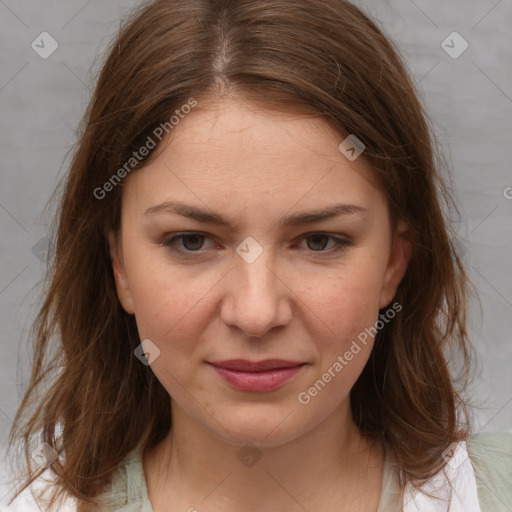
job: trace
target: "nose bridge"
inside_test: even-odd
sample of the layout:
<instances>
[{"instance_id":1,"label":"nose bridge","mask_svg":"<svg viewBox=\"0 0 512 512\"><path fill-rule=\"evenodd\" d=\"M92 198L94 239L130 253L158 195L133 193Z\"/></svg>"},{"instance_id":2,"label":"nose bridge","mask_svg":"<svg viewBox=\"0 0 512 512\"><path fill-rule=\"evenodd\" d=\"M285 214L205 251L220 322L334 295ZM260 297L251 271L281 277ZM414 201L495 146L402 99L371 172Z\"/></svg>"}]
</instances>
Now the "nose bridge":
<instances>
[{"instance_id":1,"label":"nose bridge","mask_svg":"<svg viewBox=\"0 0 512 512\"><path fill-rule=\"evenodd\" d=\"M272 267L275 267L275 258L267 248L260 253L252 262L240 257L236 265L237 278L241 280L242 287L244 288L244 293L248 293L251 295L258 295L263 293L268 294L272 294L272 290L275 286L276 277Z\"/></svg>"},{"instance_id":2,"label":"nose bridge","mask_svg":"<svg viewBox=\"0 0 512 512\"><path fill-rule=\"evenodd\" d=\"M282 284L276 273L276 261L275 256L270 249L264 248L253 239L247 239L238 246L234 266L230 274L229 296L228 306L223 308L223 319L228 324L235 325L244 331L248 336L260 336L275 326L284 323L289 320L290 308L284 304L286 300Z\"/></svg>"}]
</instances>

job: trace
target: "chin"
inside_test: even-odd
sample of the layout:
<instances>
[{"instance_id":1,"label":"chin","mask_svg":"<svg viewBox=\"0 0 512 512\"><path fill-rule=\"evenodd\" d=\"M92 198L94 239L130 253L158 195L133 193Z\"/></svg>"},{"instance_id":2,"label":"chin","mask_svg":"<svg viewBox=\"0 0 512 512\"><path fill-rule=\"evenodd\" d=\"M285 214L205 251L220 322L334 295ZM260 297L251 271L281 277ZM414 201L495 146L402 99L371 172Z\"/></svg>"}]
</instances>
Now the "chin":
<instances>
[{"instance_id":1,"label":"chin","mask_svg":"<svg viewBox=\"0 0 512 512\"><path fill-rule=\"evenodd\" d=\"M266 412L262 410L260 414L250 413L244 413L241 409L237 415L230 416L222 415L222 429L216 422L213 426L218 437L222 438L222 440L233 445L240 446L252 445L258 447L274 447L282 445L295 439L303 433L299 432L296 425L292 425L290 410L281 409L279 413L274 410L271 414L267 408Z\"/></svg>"}]
</instances>

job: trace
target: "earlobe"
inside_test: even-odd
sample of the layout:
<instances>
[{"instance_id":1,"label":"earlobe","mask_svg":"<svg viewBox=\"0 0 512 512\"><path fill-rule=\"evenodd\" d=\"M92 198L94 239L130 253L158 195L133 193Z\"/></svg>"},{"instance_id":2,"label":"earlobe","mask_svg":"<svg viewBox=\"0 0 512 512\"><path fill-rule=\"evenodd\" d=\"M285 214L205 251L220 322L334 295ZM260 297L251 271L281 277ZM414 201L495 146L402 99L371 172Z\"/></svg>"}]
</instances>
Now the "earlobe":
<instances>
[{"instance_id":1,"label":"earlobe","mask_svg":"<svg viewBox=\"0 0 512 512\"><path fill-rule=\"evenodd\" d=\"M117 294L121 304L127 313L134 314L133 302L123 263L122 248L120 251L118 239L115 233L109 230L108 239L110 254Z\"/></svg>"},{"instance_id":2,"label":"earlobe","mask_svg":"<svg viewBox=\"0 0 512 512\"><path fill-rule=\"evenodd\" d=\"M393 242L393 246L390 255L381 292L379 307L381 309L389 305L395 295L398 288L407 270L412 252L412 244L408 236L408 228L402 221L397 227Z\"/></svg>"}]
</instances>

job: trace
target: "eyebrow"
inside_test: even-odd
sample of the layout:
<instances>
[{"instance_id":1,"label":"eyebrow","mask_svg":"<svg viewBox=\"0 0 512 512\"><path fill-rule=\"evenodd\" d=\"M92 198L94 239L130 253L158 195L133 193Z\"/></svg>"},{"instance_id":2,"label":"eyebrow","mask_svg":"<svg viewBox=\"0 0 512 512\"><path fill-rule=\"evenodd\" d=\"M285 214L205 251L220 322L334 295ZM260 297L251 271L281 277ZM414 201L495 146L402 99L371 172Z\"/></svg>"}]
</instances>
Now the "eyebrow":
<instances>
[{"instance_id":1,"label":"eyebrow","mask_svg":"<svg viewBox=\"0 0 512 512\"><path fill-rule=\"evenodd\" d=\"M201 222L215 224L226 228L234 232L236 229L233 223L218 213L207 211L200 208L177 201L167 201L149 208L144 213L144 215L151 215L159 213L176 214ZM364 216L367 214L367 209L361 206L353 204L345 204L341 203L330 206L326 208L312 211L302 212L281 218L278 224L282 227L288 227L317 222L343 215L354 215L356 214Z\"/></svg>"}]
</instances>

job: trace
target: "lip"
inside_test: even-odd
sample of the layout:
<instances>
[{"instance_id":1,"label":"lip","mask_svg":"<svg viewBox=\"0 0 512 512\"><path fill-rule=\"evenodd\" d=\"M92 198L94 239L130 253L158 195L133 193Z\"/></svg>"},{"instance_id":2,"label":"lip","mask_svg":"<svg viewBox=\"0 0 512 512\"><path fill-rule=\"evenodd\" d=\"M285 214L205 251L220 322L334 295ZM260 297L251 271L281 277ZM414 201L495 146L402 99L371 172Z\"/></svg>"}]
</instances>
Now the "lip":
<instances>
[{"instance_id":1,"label":"lip","mask_svg":"<svg viewBox=\"0 0 512 512\"><path fill-rule=\"evenodd\" d=\"M210 362L209 363L217 373L221 377L229 384L237 389L245 391L270 391L278 388L283 385L300 371L306 363L290 361L278 359L269 359L255 362L241 359L234 359L230 360Z\"/></svg>"}]
</instances>

